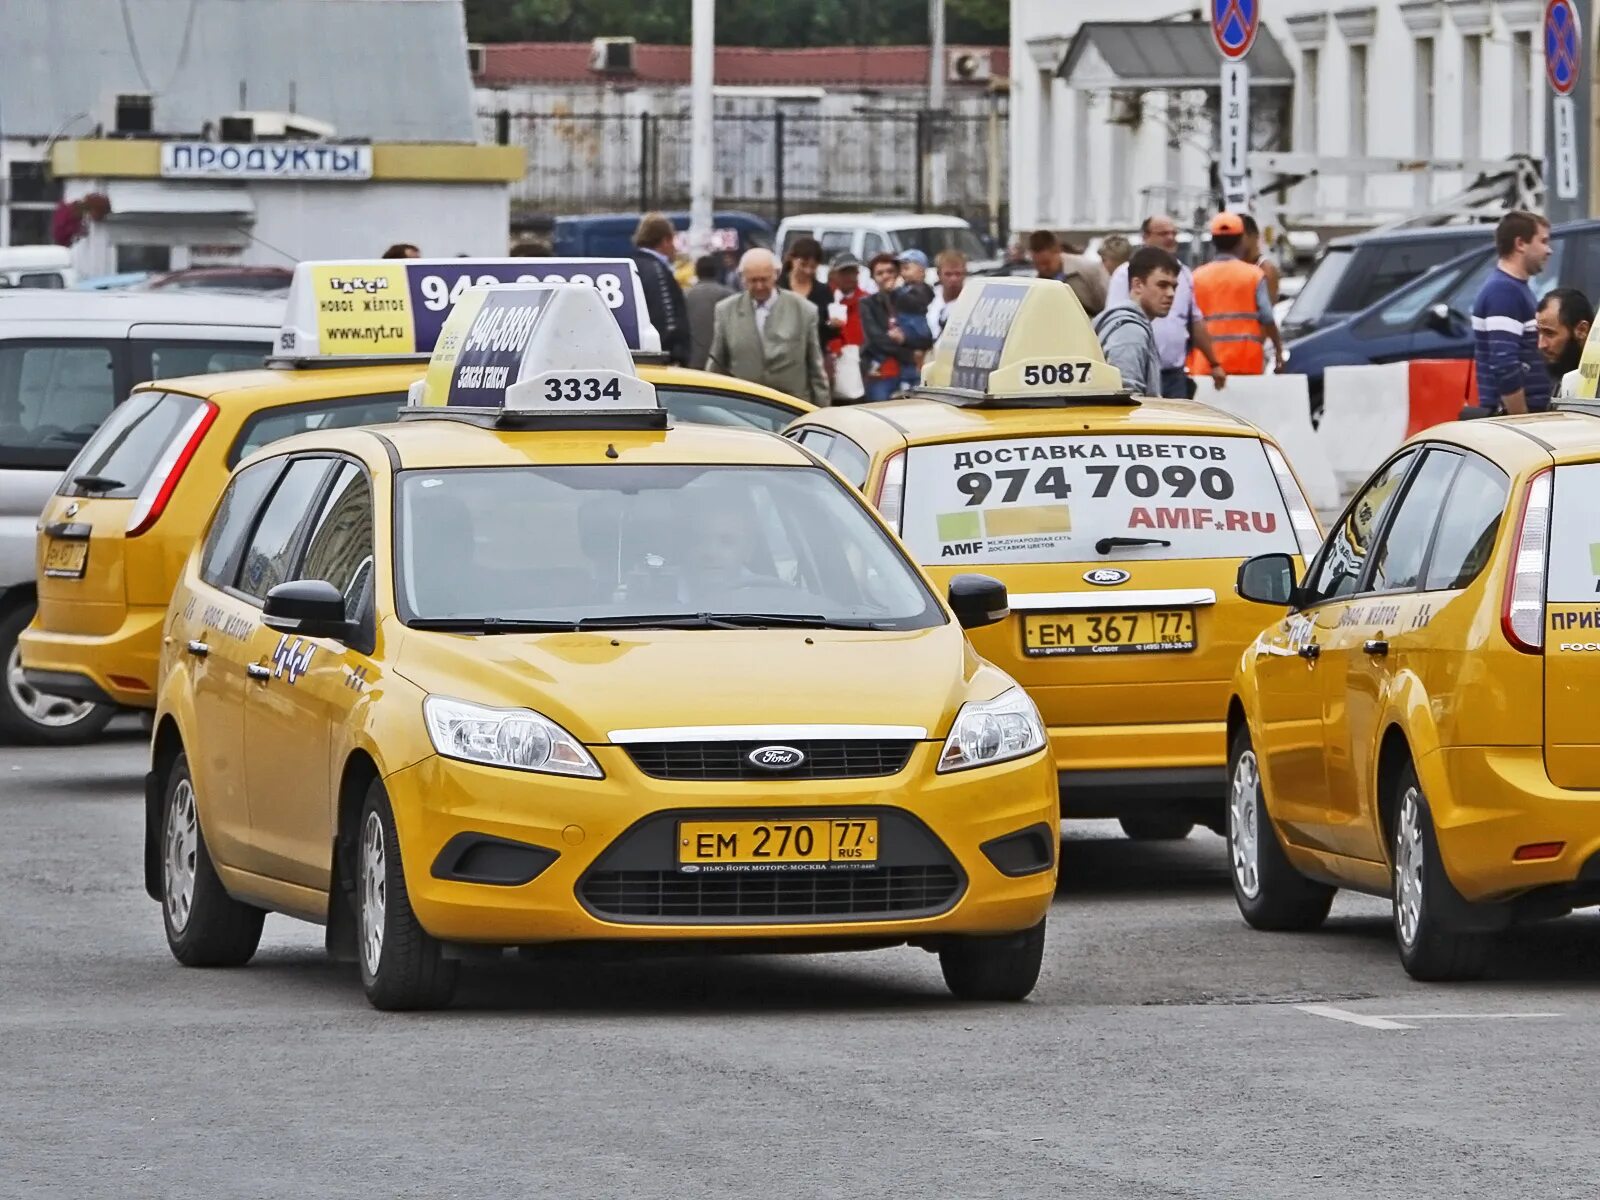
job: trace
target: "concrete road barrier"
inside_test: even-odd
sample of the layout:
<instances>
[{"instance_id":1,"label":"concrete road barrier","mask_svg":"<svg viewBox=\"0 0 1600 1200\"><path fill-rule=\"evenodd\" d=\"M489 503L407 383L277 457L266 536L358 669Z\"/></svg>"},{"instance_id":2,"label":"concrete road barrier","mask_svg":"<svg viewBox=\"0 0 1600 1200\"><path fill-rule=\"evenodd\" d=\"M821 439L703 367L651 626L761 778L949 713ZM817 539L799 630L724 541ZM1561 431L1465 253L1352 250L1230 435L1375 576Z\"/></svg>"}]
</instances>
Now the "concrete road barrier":
<instances>
[{"instance_id":1,"label":"concrete road barrier","mask_svg":"<svg viewBox=\"0 0 1600 1200\"><path fill-rule=\"evenodd\" d=\"M1310 422L1309 395L1305 376L1292 374L1258 376L1230 376L1223 390L1215 389L1209 377L1196 377L1196 399L1237 415L1273 436L1296 472L1312 506L1321 513L1339 508L1342 490L1321 438Z\"/></svg>"},{"instance_id":2,"label":"concrete road barrier","mask_svg":"<svg viewBox=\"0 0 1600 1200\"><path fill-rule=\"evenodd\" d=\"M1407 435L1410 421L1409 399L1410 375L1407 363L1328 367L1324 375L1323 410L1318 436L1342 490L1347 492L1361 483Z\"/></svg>"}]
</instances>

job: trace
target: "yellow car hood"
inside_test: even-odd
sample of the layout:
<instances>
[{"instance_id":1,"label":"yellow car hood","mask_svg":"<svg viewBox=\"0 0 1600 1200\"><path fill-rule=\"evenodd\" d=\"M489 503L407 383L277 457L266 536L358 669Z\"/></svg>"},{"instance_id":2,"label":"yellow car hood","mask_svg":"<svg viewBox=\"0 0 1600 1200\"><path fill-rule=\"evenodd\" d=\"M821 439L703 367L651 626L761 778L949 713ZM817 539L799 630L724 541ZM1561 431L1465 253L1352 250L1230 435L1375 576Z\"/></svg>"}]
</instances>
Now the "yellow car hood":
<instances>
[{"instance_id":1,"label":"yellow car hood","mask_svg":"<svg viewBox=\"0 0 1600 1200\"><path fill-rule=\"evenodd\" d=\"M977 657L956 625L896 632L813 629L645 630L477 636L408 630L395 661L397 672L427 692L492 706L532 708L555 720L588 745L606 743L612 730L709 725L794 724L880 724L924 727L927 738L943 738L964 700L990 698L1010 685L1009 678Z\"/></svg>"}]
</instances>

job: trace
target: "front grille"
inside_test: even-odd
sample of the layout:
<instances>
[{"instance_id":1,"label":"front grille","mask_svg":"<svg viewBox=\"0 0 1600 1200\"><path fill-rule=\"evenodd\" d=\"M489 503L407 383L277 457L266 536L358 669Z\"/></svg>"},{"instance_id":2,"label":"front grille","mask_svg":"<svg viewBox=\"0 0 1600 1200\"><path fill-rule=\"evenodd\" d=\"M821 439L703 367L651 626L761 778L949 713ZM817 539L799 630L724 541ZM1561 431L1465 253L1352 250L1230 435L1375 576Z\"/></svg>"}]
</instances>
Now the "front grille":
<instances>
[{"instance_id":1,"label":"front grille","mask_svg":"<svg viewBox=\"0 0 1600 1200\"><path fill-rule=\"evenodd\" d=\"M580 884L580 895L589 908L600 916L682 922L768 920L824 920L834 917L862 918L903 916L941 911L954 901L962 880L951 865L884 867L869 871L788 870L745 874L685 874L675 870L620 870L591 872Z\"/></svg>"},{"instance_id":2,"label":"front grille","mask_svg":"<svg viewBox=\"0 0 1600 1200\"><path fill-rule=\"evenodd\" d=\"M904 769L916 743L910 740L871 740L805 740L780 743L804 753L804 759L797 767L775 770L754 765L747 757L754 751L777 743L770 741L709 741L634 743L625 747L636 766L647 775L661 779L697 781L768 779L776 781L857 778L890 776Z\"/></svg>"}]
</instances>

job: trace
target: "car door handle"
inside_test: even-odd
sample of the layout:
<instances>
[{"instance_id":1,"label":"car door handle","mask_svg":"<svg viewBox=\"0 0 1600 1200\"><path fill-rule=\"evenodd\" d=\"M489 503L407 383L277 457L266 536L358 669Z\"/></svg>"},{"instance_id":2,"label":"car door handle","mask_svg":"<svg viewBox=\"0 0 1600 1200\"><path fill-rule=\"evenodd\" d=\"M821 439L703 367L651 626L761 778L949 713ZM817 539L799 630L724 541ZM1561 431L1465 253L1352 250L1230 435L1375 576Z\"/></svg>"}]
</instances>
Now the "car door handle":
<instances>
[{"instance_id":1,"label":"car door handle","mask_svg":"<svg viewBox=\"0 0 1600 1200\"><path fill-rule=\"evenodd\" d=\"M1362 649L1368 654L1376 657L1388 655L1389 645L1387 640L1379 638L1366 640Z\"/></svg>"},{"instance_id":2,"label":"car door handle","mask_svg":"<svg viewBox=\"0 0 1600 1200\"><path fill-rule=\"evenodd\" d=\"M196 657L206 657L209 653L209 647L207 643L199 640L189 640L187 643L187 652Z\"/></svg>"},{"instance_id":3,"label":"car door handle","mask_svg":"<svg viewBox=\"0 0 1600 1200\"><path fill-rule=\"evenodd\" d=\"M246 672L252 678L260 680L267 680L271 678L273 673L271 667L260 663L251 663L246 665Z\"/></svg>"},{"instance_id":4,"label":"car door handle","mask_svg":"<svg viewBox=\"0 0 1600 1200\"><path fill-rule=\"evenodd\" d=\"M1298 650L1298 654L1303 658L1309 660L1316 660L1320 655L1320 645L1316 643L1312 642L1301 645Z\"/></svg>"}]
</instances>

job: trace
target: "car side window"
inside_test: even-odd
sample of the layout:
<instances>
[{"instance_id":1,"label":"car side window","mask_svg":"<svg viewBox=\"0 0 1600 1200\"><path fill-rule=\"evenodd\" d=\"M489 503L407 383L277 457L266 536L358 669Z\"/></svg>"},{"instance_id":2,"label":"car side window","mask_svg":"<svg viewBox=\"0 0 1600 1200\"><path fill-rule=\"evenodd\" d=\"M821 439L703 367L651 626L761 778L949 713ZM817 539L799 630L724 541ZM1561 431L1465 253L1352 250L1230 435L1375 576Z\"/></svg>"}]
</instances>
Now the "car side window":
<instances>
[{"instance_id":1,"label":"car side window","mask_svg":"<svg viewBox=\"0 0 1600 1200\"><path fill-rule=\"evenodd\" d=\"M1421 585L1425 561L1446 497L1461 461L1459 454L1434 449L1428 451L1417 469L1412 475L1375 553L1372 580L1365 590L1373 592L1392 592L1417 590Z\"/></svg>"},{"instance_id":2,"label":"car side window","mask_svg":"<svg viewBox=\"0 0 1600 1200\"><path fill-rule=\"evenodd\" d=\"M828 450L835 437L832 431L813 426L809 426L796 431L791 437L801 445L820 457L826 458Z\"/></svg>"},{"instance_id":3,"label":"car side window","mask_svg":"<svg viewBox=\"0 0 1600 1200\"><path fill-rule=\"evenodd\" d=\"M39 342L9 341L0 346L0 467L64 469L111 413L118 398L113 347L99 342Z\"/></svg>"},{"instance_id":4,"label":"car side window","mask_svg":"<svg viewBox=\"0 0 1600 1200\"><path fill-rule=\"evenodd\" d=\"M407 401L405 393L386 393L353 398L341 398L308 402L259 411L245 421L229 451L228 464L234 465L258 449L280 439L307 431L352 428L365 425L390 423L396 419L398 411Z\"/></svg>"},{"instance_id":5,"label":"car side window","mask_svg":"<svg viewBox=\"0 0 1600 1200\"><path fill-rule=\"evenodd\" d=\"M306 458L292 460L266 505L246 547L235 584L236 589L245 596L263 600L272 588L289 579L300 538L333 461L327 458Z\"/></svg>"},{"instance_id":6,"label":"car side window","mask_svg":"<svg viewBox=\"0 0 1600 1200\"><path fill-rule=\"evenodd\" d=\"M862 258L866 261L870 261L873 256L889 251L889 245L887 239L877 231L867 231L864 238Z\"/></svg>"},{"instance_id":7,"label":"car side window","mask_svg":"<svg viewBox=\"0 0 1600 1200\"><path fill-rule=\"evenodd\" d=\"M347 619L357 620L371 578L374 546L372 490L366 473L354 463L347 462L341 465L308 541L298 578L323 580L333 584L344 595Z\"/></svg>"},{"instance_id":8,"label":"car side window","mask_svg":"<svg viewBox=\"0 0 1600 1200\"><path fill-rule=\"evenodd\" d=\"M1343 597L1355 592L1367 563L1367 559L1389 505L1415 459L1418 451L1408 450L1379 470L1347 508L1339 524L1329 538L1311 572L1302 607L1307 607Z\"/></svg>"},{"instance_id":9,"label":"car side window","mask_svg":"<svg viewBox=\"0 0 1600 1200\"><path fill-rule=\"evenodd\" d=\"M794 420L798 412L759 398L710 389L689 389L662 385L657 388L658 400L675 420L690 423L761 429L770 432L778 432Z\"/></svg>"},{"instance_id":10,"label":"car side window","mask_svg":"<svg viewBox=\"0 0 1600 1200\"><path fill-rule=\"evenodd\" d=\"M1509 497L1510 481L1497 467L1474 455L1467 455L1464 460L1442 509L1438 530L1426 571L1425 590L1454 590L1469 586L1488 564Z\"/></svg>"},{"instance_id":11,"label":"car side window","mask_svg":"<svg viewBox=\"0 0 1600 1200\"><path fill-rule=\"evenodd\" d=\"M851 234L847 231L834 230L821 232L819 240L824 260L829 260L837 254L851 249Z\"/></svg>"},{"instance_id":12,"label":"car side window","mask_svg":"<svg viewBox=\"0 0 1600 1200\"><path fill-rule=\"evenodd\" d=\"M864 487L869 473L870 457L864 449L843 435L836 435L831 446L822 454L848 480L859 489Z\"/></svg>"},{"instance_id":13,"label":"car side window","mask_svg":"<svg viewBox=\"0 0 1600 1200\"><path fill-rule=\"evenodd\" d=\"M233 579L244 539L263 501L284 468L285 459L277 458L254 464L237 473L229 484L220 501L204 544L200 571L203 582L215 587L226 587Z\"/></svg>"}]
</instances>

